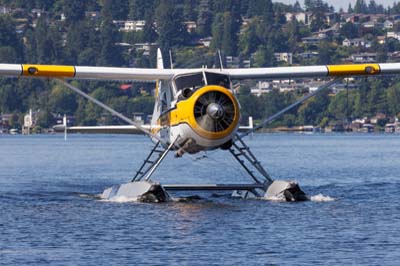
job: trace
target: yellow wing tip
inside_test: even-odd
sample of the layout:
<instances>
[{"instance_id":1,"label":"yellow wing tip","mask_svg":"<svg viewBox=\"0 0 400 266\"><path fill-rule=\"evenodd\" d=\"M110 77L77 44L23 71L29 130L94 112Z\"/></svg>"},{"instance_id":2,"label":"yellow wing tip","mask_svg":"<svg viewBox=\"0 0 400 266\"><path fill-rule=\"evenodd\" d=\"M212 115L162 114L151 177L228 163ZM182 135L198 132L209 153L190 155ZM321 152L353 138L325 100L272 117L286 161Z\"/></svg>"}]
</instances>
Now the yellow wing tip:
<instances>
[{"instance_id":1,"label":"yellow wing tip","mask_svg":"<svg viewBox=\"0 0 400 266\"><path fill-rule=\"evenodd\" d=\"M23 76L39 77L60 78L66 77L71 78L75 76L75 67L73 66L50 65L23 65Z\"/></svg>"},{"instance_id":2,"label":"yellow wing tip","mask_svg":"<svg viewBox=\"0 0 400 266\"><path fill-rule=\"evenodd\" d=\"M353 64L349 65L329 65L327 66L328 70L328 75L331 76L337 76L358 75L375 75L380 73L380 68L379 64Z\"/></svg>"}]
</instances>

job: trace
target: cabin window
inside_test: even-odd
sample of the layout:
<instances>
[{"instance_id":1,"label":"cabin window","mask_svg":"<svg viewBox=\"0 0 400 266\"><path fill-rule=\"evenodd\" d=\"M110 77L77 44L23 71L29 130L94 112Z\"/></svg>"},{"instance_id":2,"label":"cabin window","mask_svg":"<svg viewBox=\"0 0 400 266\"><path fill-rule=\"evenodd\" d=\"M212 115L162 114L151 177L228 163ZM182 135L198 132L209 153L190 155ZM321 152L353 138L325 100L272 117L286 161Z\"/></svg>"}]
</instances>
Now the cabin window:
<instances>
[{"instance_id":1,"label":"cabin window","mask_svg":"<svg viewBox=\"0 0 400 266\"><path fill-rule=\"evenodd\" d=\"M205 72L207 80L207 84L210 85L218 85L228 89L230 88L230 81L228 76L223 74L215 73Z\"/></svg>"}]
</instances>

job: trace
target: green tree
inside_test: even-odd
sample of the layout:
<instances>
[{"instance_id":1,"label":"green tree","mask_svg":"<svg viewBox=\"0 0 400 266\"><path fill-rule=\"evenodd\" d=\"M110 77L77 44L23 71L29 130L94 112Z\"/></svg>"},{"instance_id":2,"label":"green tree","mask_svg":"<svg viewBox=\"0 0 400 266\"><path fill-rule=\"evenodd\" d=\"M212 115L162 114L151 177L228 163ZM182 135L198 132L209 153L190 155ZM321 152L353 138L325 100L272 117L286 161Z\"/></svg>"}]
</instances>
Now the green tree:
<instances>
[{"instance_id":1,"label":"green tree","mask_svg":"<svg viewBox=\"0 0 400 266\"><path fill-rule=\"evenodd\" d=\"M183 16L185 20L190 21L196 21L198 15L197 12L197 7L199 3L199 1L197 0L184 0L183 9Z\"/></svg>"},{"instance_id":2,"label":"green tree","mask_svg":"<svg viewBox=\"0 0 400 266\"><path fill-rule=\"evenodd\" d=\"M14 63L18 62L22 63L23 55L23 46L21 40L16 33L15 28L16 26L11 18L7 16L0 16L0 47L3 46L3 48L0 52L1 62Z\"/></svg>"},{"instance_id":3,"label":"green tree","mask_svg":"<svg viewBox=\"0 0 400 266\"><path fill-rule=\"evenodd\" d=\"M347 13L352 14L350 13L354 13L354 11L350 2L347 10Z\"/></svg>"},{"instance_id":4,"label":"green tree","mask_svg":"<svg viewBox=\"0 0 400 266\"><path fill-rule=\"evenodd\" d=\"M267 67L274 66L276 65L276 61L273 48L269 45L260 45L257 50L255 56L254 61L254 65L257 67Z\"/></svg>"},{"instance_id":5,"label":"green tree","mask_svg":"<svg viewBox=\"0 0 400 266\"><path fill-rule=\"evenodd\" d=\"M51 111L62 114L67 114L72 115L70 114L76 113L75 112L77 108L77 104L75 94L71 91L70 90L60 86L54 86L51 91L48 104Z\"/></svg>"},{"instance_id":6,"label":"green tree","mask_svg":"<svg viewBox=\"0 0 400 266\"><path fill-rule=\"evenodd\" d=\"M223 37L222 41L221 46L223 52L229 55L236 55L237 43L237 37L236 30L237 28L235 24L234 18L230 12L225 12L223 16L224 23L223 30Z\"/></svg>"},{"instance_id":7,"label":"green tree","mask_svg":"<svg viewBox=\"0 0 400 266\"><path fill-rule=\"evenodd\" d=\"M222 13L218 13L215 17L212 26L212 37L213 35L211 46L214 49L221 49L222 45L223 36L224 26L224 17Z\"/></svg>"},{"instance_id":8,"label":"green tree","mask_svg":"<svg viewBox=\"0 0 400 266\"><path fill-rule=\"evenodd\" d=\"M158 35L159 35L158 42L163 51L167 51L176 46L185 44L188 38L188 34L185 27L183 23L182 8L179 6L175 6L169 1L165 0L161 0L156 10L156 16Z\"/></svg>"},{"instance_id":9,"label":"green tree","mask_svg":"<svg viewBox=\"0 0 400 266\"><path fill-rule=\"evenodd\" d=\"M364 0L357 0L355 5L354 8L354 12L357 13L361 13L366 14L368 13L368 9L367 5Z\"/></svg>"},{"instance_id":10,"label":"green tree","mask_svg":"<svg viewBox=\"0 0 400 266\"><path fill-rule=\"evenodd\" d=\"M240 34L239 41L239 46L242 53L243 54L248 56L256 51L258 46L262 43L261 42L257 29L262 22L258 17L256 17L247 25L242 34Z\"/></svg>"},{"instance_id":11,"label":"green tree","mask_svg":"<svg viewBox=\"0 0 400 266\"><path fill-rule=\"evenodd\" d=\"M57 28L49 26L47 22L46 18L42 17L38 19L34 34L35 36L36 57L37 63L44 64L61 63L59 62L63 60L62 55L62 44L61 42L62 38L60 33Z\"/></svg>"},{"instance_id":12,"label":"green tree","mask_svg":"<svg viewBox=\"0 0 400 266\"><path fill-rule=\"evenodd\" d=\"M388 111L388 114L392 116L397 115L400 113L400 83L397 83L392 86L389 87L386 92L386 99Z\"/></svg>"},{"instance_id":13,"label":"green tree","mask_svg":"<svg viewBox=\"0 0 400 266\"><path fill-rule=\"evenodd\" d=\"M335 45L330 42L326 41L323 41L319 44L318 49L319 56L318 60L318 64L324 64L322 65L336 63L335 54L336 56L336 49Z\"/></svg>"},{"instance_id":14,"label":"green tree","mask_svg":"<svg viewBox=\"0 0 400 266\"><path fill-rule=\"evenodd\" d=\"M309 124L315 125L320 124L323 119L327 116L327 107L329 106L330 100L328 95L329 91L327 91L317 95L317 96L307 101L300 106L298 110L298 124L306 125Z\"/></svg>"},{"instance_id":15,"label":"green tree","mask_svg":"<svg viewBox=\"0 0 400 266\"><path fill-rule=\"evenodd\" d=\"M209 0L200 0L199 7L197 22L197 28L196 30L199 35L203 37L209 36L211 35L212 15L211 11L210 10L210 5Z\"/></svg>"},{"instance_id":16,"label":"green tree","mask_svg":"<svg viewBox=\"0 0 400 266\"><path fill-rule=\"evenodd\" d=\"M343 25L340 29L340 35L341 35L347 38L352 39L357 37L358 35L358 27L352 23L350 22L348 22L344 24Z\"/></svg>"},{"instance_id":17,"label":"green tree","mask_svg":"<svg viewBox=\"0 0 400 266\"><path fill-rule=\"evenodd\" d=\"M80 0L67 0L63 1L63 12L66 18L64 23L68 26L79 21L84 19L85 17L85 2Z\"/></svg>"},{"instance_id":18,"label":"green tree","mask_svg":"<svg viewBox=\"0 0 400 266\"><path fill-rule=\"evenodd\" d=\"M154 12L156 8L156 3L157 5L158 1L138 0L129 0L129 11L128 18L134 20L145 20L147 21L148 16L154 17Z\"/></svg>"},{"instance_id":19,"label":"green tree","mask_svg":"<svg viewBox=\"0 0 400 266\"><path fill-rule=\"evenodd\" d=\"M118 2L110 0L103 0L103 5L102 10L107 10L110 14L111 17L115 20L125 20L128 18L129 10L129 2L127 1L118 1Z\"/></svg>"},{"instance_id":20,"label":"green tree","mask_svg":"<svg viewBox=\"0 0 400 266\"><path fill-rule=\"evenodd\" d=\"M98 65L107 66L120 66L124 64L122 53L120 47L115 45L120 41L120 36L114 24L110 15L106 13L104 18L100 27L100 46L101 44L100 53L97 62Z\"/></svg>"}]
</instances>

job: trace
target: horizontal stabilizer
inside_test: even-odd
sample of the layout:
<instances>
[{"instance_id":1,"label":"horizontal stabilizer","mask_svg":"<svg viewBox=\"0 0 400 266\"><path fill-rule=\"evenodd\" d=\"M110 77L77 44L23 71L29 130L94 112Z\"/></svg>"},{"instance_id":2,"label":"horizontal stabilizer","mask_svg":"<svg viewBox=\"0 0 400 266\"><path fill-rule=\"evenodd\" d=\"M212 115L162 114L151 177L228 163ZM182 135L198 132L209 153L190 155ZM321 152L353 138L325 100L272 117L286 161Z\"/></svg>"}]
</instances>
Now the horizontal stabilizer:
<instances>
[{"instance_id":1,"label":"horizontal stabilizer","mask_svg":"<svg viewBox=\"0 0 400 266\"><path fill-rule=\"evenodd\" d=\"M132 125L118 125L114 126L81 126L67 127L67 132L70 133L87 133L108 134L143 134L143 131ZM65 128L63 125L58 125L53 127L53 129L57 132L64 132ZM145 129L150 130L150 125L143 125L142 127Z\"/></svg>"}]
</instances>

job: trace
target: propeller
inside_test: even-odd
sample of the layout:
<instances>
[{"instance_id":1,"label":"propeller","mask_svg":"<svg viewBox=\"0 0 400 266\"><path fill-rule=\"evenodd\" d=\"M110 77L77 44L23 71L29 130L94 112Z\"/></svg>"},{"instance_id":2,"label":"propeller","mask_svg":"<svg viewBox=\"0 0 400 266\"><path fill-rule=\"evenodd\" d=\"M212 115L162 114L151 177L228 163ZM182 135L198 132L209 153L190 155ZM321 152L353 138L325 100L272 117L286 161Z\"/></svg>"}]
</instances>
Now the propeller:
<instances>
[{"instance_id":1,"label":"propeller","mask_svg":"<svg viewBox=\"0 0 400 266\"><path fill-rule=\"evenodd\" d=\"M199 97L195 104L194 109L194 113L195 119L199 126L203 129L210 132L220 132L226 130L231 125L234 120L235 114L235 109L234 104L230 98L225 94L219 91L208 91Z\"/></svg>"}]
</instances>

